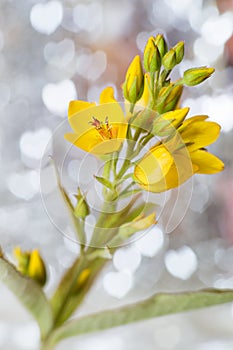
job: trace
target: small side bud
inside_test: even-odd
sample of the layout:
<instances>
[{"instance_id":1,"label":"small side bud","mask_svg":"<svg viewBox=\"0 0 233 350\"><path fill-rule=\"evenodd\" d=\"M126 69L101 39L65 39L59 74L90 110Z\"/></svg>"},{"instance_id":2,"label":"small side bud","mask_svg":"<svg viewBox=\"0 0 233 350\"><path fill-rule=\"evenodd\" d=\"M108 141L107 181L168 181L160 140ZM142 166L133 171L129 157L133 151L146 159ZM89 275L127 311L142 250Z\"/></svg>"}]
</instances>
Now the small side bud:
<instances>
[{"instance_id":1,"label":"small side bud","mask_svg":"<svg viewBox=\"0 0 233 350\"><path fill-rule=\"evenodd\" d=\"M141 62L140 57L138 54L133 60L130 65L127 71L125 81L123 87L123 91L125 99L129 101L130 103L135 104L141 97L143 92L144 84L144 80L142 66Z\"/></svg>"},{"instance_id":2,"label":"small side bud","mask_svg":"<svg viewBox=\"0 0 233 350\"><path fill-rule=\"evenodd\" d=\"M21 251L20 247L16 247L14 250L14 254L18 262L17 270L23 274L24 275L29 277L33 279L37 282L42 286L46 283L46 270L45 265L42 258L41 257L38 250L36 249L31 252L28 251L24 252Z\"/></svg>"},{"instance_id":3,"label":"small side bud","mask_svg":"<svg viewBox=\"0 0 233 350\"><path fill-rule=\"evenodd\" d=\"M182 81L185 85L189 86L193 86L197 85L201 83L208 78L215 72L214 68L200 67L198 68L192 68L185 71L184 74Z\"/></svg>"},{"instance_id":4,"label":"small side bud","mask_svg":"<svg viewBox=\"0 0 233 350\"><path fill-rule=\"evenodd\" d=\"M160 53L157 46L154 43L154 38L152 37L150 37L147 42L144 52L144 66L146 71L152 73L153 73L159 70L161 65L161 60Z\"/></svg>"},{"instance_id":5,"label":"small side bud","mask_svg":"<svg viewBox=\"0 0 233 350\"><path fill-rule=\"evenodd\" d=\"M90 276L91 272L92 271L88 268L87 268L83 270L80 274L77 280L76 285L74 289L74 293L77 293L85 284L88 280Z\"/></svg>"},{"instance_id":6,"label":"small side bud","mask_svg":"<svg viewBox=\"0 0 233 350\"><path fill-rule=\"evenodd\" d=\"M78 192L76 196L77 200L77 203L74 210L74 214L77 218L86 219L84 218L90 214L90 212L89 207L86 201L85 197L81 192L80 188L78 188Z\"/></svg>"},{"instance_id":7,"label":"small side bud","mask_svg":"<svg viewBox=\"0 0 233 350\"><path fill-rule=\"evenodd\" d=\"M178 42L173 48L174 52L175 50L176 60L176 64L178 64L183 60L184 54L184 42Z\"/></svg>"},{"instance_id":8,"label":"small side bud","mask_svg":"<svg viewBox=\"0 0 233 350\"><path fill-rule=\"evenodd\" d=\"M46 270L45 265L40 255L38 250L33 250L30 255L30 257L28 269L28 276L35 280L36 281L42 286L46 283Z\"/></svg>"},{"instance_id":9,"label":"small side bud","mask_svg":"<svg viewBox=\"0 0 233 350\"><path fill-rule=\"evenodd\" d=\"M177 63L176 62L176 53L174 49L173 48L169 50L164 56L162 61L163 65L166 70L172 70Z\"/></svg>"},{"instance_id":10,"label":"small side bud","mask_svg":"<svg viewBox=\"0 0 233 350\"><path fill-rule=\"evenodd\" d=\"M166 53L167 51L167 45L165 40L162 34L158 34L154 39L154 43L157 47L159 51L161 59Z\"/></svg>"}]
</instances>

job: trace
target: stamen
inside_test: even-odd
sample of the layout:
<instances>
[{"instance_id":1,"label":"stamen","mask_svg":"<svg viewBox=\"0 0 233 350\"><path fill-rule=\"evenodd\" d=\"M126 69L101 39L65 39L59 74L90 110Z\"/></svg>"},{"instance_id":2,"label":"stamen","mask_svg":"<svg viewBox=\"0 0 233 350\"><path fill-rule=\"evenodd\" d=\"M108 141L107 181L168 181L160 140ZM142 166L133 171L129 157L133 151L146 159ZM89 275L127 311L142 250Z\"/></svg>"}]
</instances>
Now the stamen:
<instances>
[{"instance_id":1,"label":"stamen","mask_svg":"<svg viewBox=\"0 0 233 350\"><path fill-rule=\"evenodd\" d=\"M105 118L105 122L107 129L107 130L109 134L109 137L111 140L112 136L112 129L111 131L112 127L113 126L110 126L108 121L108 117Z\"/></svg>"},{"instance_id":2,"label":"stamen","mask_svg":"<svg viewBox=\"0 0 233 350\"><path fill-rule=\"evenodd\" d=\"M97 129L101 128L101 124L102 124L98 119L93 116L93 118L92 116L93 121L90 121L89 124L90 124L96 128Z\"/></svg>"},{"instance_id":3,"label":"stamen","mask_svg":"<svg viewBox=\"0 0 233 350\"><path fill-rule=\"evenodd\" d=\"M104 123L100 121L96 118L93 115L92 119L94 119L88 123L90 124L95 127L95 128L98 132L102 138L103 140L112 139L113 135L112 134L112 127L113 126L109 125L108 117L105 118L105 122Z\"/></svg>"}]
</instances>

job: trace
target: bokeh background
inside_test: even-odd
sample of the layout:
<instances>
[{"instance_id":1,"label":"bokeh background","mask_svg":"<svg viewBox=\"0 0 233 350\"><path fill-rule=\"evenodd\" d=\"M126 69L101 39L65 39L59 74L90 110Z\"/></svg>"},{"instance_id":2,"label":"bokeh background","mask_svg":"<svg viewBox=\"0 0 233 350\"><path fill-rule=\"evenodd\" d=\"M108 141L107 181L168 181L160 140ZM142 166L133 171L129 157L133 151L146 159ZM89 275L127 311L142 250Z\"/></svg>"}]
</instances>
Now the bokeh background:
<instances>
[{"instance_id":1,"label":"bokeh background","mask_svg":"<svg viewBox=\"0 0 233 350\"><path fill-rule=\"evenodd\" d=\"M221 138L210 150L226 162L226 170L217 176L195 176L191 201L182 222L170 234L166 233L161 222L141 239L118 251L114 256L113 262L105 269L94 290L87 298L79 314L101 310L108 307L113 307L145 297L157 291L177 291L210 287L233 288L233 180L232 176L233 118L233 0L131 0L66 0L34 1L0 0L0 131L0 244L8 257L12 260L12 247L19 245L24 249L39 247L47 264L50 278L46 288L46 293L51 294L61 274L72 262L79 250L79 246L70 239L71 235L64 236L50 220L60 218L62 210L57 203L57 190L54 176L49 162L42 163L43 181L40 187L40 176L41 158L48 153L53 154L66 147L62 136L58 137L56 147L49 142L66 118L68 102L73 99L97 101L102 88L111 84L121 101L121 86L128 65L136 53L142 54L144 46L149 36L163 33L171 46L184 39L186 46L185 60L175 69L177 76L187 68L204 65L213 66L216 70L214 77L198 87L186 88L181 105L191 107L191 114L207 114L222 125ZM84 336L66 341L58 346L58 350L66 349L127 350L134 349L183 350L221 350L233 348L233 309L230 304L209 309L157 319L92 335ZM0 283L0 350L37 350L39 335L35 323L5 286ZM77 167L80 159L75 159L68 161L66 177L75 184ZM97 165L93 160L86 164L83 185L89 187L86 174L93 173ZM67 233L71 229L68 222L62 219L63 228Z\"/></svg>"}]
</instances>

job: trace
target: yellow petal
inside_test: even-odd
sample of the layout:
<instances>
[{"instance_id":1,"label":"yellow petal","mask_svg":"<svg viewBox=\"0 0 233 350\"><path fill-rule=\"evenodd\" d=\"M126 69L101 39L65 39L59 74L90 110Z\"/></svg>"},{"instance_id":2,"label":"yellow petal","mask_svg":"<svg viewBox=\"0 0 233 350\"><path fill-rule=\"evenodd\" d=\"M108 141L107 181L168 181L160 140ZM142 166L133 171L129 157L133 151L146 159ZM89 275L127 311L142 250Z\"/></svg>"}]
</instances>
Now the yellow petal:
<instances>
[{"instance_id":1,"label":"yellow petal","mask_svg":"<svg viewBox=\"0 0 233 350\"><path fill-rule=\"evenodd\" d=\"M197 168L196 173L203 174L212 174L217 173L223 170L224 168L224 163L218 158L205 150L198 150L191 153L190 154L191 159L193 163L197 165L198 169Z\"/></svg>"},{"instance_id":2,"label":"yellow petal","mask_svg":"<svg viewBox=\"0 0 233 350\"><path fill-rule=\"evenodd\" d=\"M99 102L101 104L114 102L118 102L117 101L114 96L114 89L111 87L106 87L101 93L100 95Z\"/></svg>"},{"instance_id":3,"label":"yellow petal","mask_svg":"<svg viewBox=\"0 0 233 350\"><path fill-rule=\"evenodd\" d=\"M158 193L166 191L175 188L179 186L190 178L194 173L197 168L197 167L193 166L189 157L187 154L183 154L183 152L179 152L179 153L175 155L173 164L172 165L166 175L159 182L152 184L147 185L149 186L140 186L142 187L146 190L152 192Z\"/></svg>"},{"instance_id":4,"label":"yellow petal","mask_svg":"<svg viewBox=\"0 0 233 350\"><path fill-rule=\"evenodd\" d=\"M213 143L218 138L220 131L220 127L217 123L213 122L199 121L195 121L190 124L186 127L185 127L181 133L181 136L185 144L187 144L190 152L207 146Z\"/></svg>"},{"instance_id":5,"label":"yellow petal","mask_svg":"<svg viewBox=\"0 0 233 350\"><path fill-rule=\"evenodd\" d=\"M90 103L85 101L79 100L74 100L69 103L68 113L68 117L70 117L75 114L84 109L86 109L95 106L95 103Z\"/></svg>"},{"instance_id":6,"label":"yellow petal","mask_svg":"<svg viewBox=\"0 0 233 350\"><path fill-rule=\"evenodd\" d=\"M93 127L86 132L79 136L78 134L68 133L64 135L65 139L73 144L77 147L82 149L87 152L97 155L102 155L114 152L118 150L121 146L125 139L127 130L127 124L112 123L112 128L113 138L109 140L103 140L97 130Z\"/></svg>"},{"instance_id":7,"label":"yellow petal","mask_svg":"<svg viewBox=\"0 0 233 350\"><path fill-rule=\"evenodd\" d=\"M188 113L189 112L189 108L185 107L187 108L178 109L162 114L160 118L167 120L171 120L172 125L177 128L183 121Z\"/></svg>"},{"instance_id":8,"label":"yellow petal","mask_svg":"<svg viewBox=\"0 0 233 350\"><path fill-rule=\"evenodd\" d=\"M204 121L209 118L208 117L207 115L196 115L198 116L194 116L189 118L185 120L179 128L179 132L182 132L184 130L191 124L198 121Z\"/></svg>"},{"instance_id":9,"label":"yellow petal","mask_svg":"<svg viewBox=\"0 0 233 350\"><path fill-rule=\"evenodd\" d=\"M94 148L100 143L102 142L102 139L95 129L92 129L80 136L76 134L72 133L68 133L64 135L64 138L75 146L87 152L89 152Z\"/></svg>"},{"instance_id":10,"label":"yellow petal","mask_svg":"<svg viewBox=\"0 0 233 350\"><path fill-rule=\"evenodd\" d=\"M169 170L173 162L173 159L171 155L163 145L161 145L151 149L144 157L136 166L134 172L134 176L136 181L140 183L145 185L152 184L158 182L163 179Z\"/></svg>"},{"instance_id":11,"label":"yellow petal","mask_svg":"<svg viewBox=\"0 0 233 350\"><path fill-rule=\"evenodd\" d=\"M122 123L124 120L124 115L122 109L118 103L106 103L104 104L84 109L77 113L73 115L69 118L69 122L71 126L75 133L79 136L88 131L94 128L90 124L90 120L91 122L93 116L101 122L105 123L105 118L108 117L109 124L118 123Z\"/></svg>"}]
</instances>

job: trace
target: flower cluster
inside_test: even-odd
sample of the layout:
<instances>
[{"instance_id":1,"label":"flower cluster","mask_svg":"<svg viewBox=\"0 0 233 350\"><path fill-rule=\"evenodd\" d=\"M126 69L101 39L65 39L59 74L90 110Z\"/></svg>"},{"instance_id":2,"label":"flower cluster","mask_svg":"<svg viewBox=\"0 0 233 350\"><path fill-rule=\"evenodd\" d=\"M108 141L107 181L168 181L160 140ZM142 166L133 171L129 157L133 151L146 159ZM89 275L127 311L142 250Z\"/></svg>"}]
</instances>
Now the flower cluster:
<instances>
[{"instance_id":1,"label":"flower cluster","mask_svg":"<svg viewBox=\"0 0 233 350\"><path fill-rule=\"evenodd\" d=\"M81 101L71 101L68 113L70 124L75 133L66 134L65 138L76 146L96 155L102 155L120 151L124 141L133 140L135 145L128 156L129 162L141 151L145 150L144 156L139 159L135 158L135 163L133 179L142 189L154 192L162 192L178 186L196 173L209 174L220 172L224 166L221 160L207 151L205 147L217 140L220 130L218 123L207 121L208 116L196 116L186 119L189 109L180 107L180 101L184 85L193 86L201 83L214 72L214 68L200 67L186 70L179 80L172 82L170 77L173 68L181 62L184 56L184 42L180 42L168 50L167 44L163 36L159 34L155 37L150 37L145 48L143 60L137 54L128 68L123 86L123 93L125 100L125 109L124 113L114 96L113 87L106 87L101 93L99 106L93 103ZM154 145L147 150L146 145L154 140Z\"/></svg>"},{"instance_id":2,"label":"flower cluster","mask_svg":"<svg viewBox=\"0 0 233 350\"><path fill-rule=\"evenodd\" d=\"M42 345L41 350L52 350L57 342L67 337L80 334L155 316L233 300L233 293L211 290L185 294L163 295L154 296L141 303L132 305L117 312L110 311L66 322L80 305L98 275L120 245L127 243L131 237L140 231L144 231L157 223L154 203L146 203L140 192L147 191L158 193L176 188L195 174L212 174L220 172L224 167L223 162L214 155L208 152L206 147L216 141L220 132L220 126L203 115L188 117L189 107L181 107L181 96L185 85L190 86L198 85L210 76L214 70L206 67L191 68L185 71L180 79L172 82L171 75L173 68L180 63L184 56L184 42L179 42L170 50L162 34L148 39L142 60L138 54L132 61L126 73L125 81L122 86L124 101L118 102L114 96L113 87L106 87L100 95L99 104L83 101L71 101L68 110L68 120L73 132L65 133L65 139L75 146L103 161L102 174L94 174L93 181L98 181L103 188L99 212L93 210L79 184L72 201L61 182L57 171L58 187L69 212L80 246L80 252L70 267L64 273L50 300L42 290L47 278L45 264L38 250L24 251L16 247L14 253L17 263L14 267L0 249L0 279L3 280L34 316L40 328ZM86 231L86 219L92 212L96 217L96 222L91 233Z\"/></svg>"}]
</instances>

